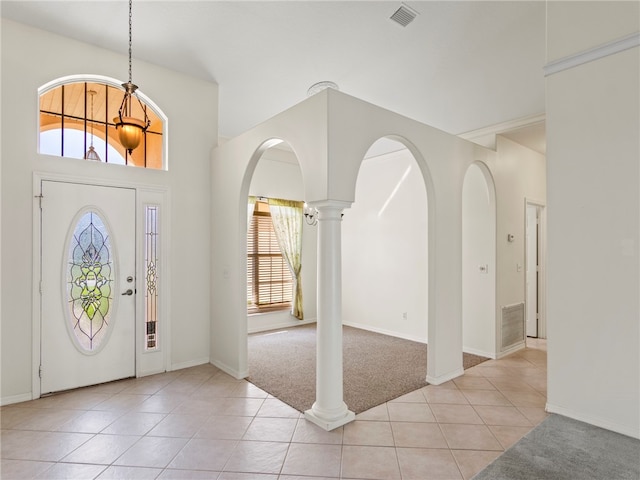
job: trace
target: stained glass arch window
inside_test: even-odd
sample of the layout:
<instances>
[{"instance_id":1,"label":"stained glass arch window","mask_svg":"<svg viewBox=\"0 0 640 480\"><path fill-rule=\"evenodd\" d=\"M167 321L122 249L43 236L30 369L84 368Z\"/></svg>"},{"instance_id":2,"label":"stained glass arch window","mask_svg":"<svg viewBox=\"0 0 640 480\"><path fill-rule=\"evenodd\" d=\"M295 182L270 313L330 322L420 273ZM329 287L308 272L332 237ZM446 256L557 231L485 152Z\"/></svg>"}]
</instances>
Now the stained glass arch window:
<instances>
[{"instance_id":1,"label":"stained glass arch window","mask_svg":"<svg viewBox=\"0 0 640 480\"><path fill-rule=\"evenodd\" d=\"M118 81L104 77L84 75L67 77L50 82L39 89L39 130L38 153L94 161L110 164L120 164L155 169L166 169L166 117L153 102L138 92L142 105L151 122L140 144L130 155L120 143L114 122L124 94L124 90ZM134 106L134 116L144 116L137 101Z\"/></svg>"},{"instance_id":2,"label":"stained glass arch window","mask_svg":"<svg viewBox=\"0 0 640 480\"><path fill-rule=\"evenodd\" d=\"M87 210L79 214L72 225L67 244L66 274L65 291L63 295L67 302L67 325L72 338L80 351L86 354L96 354L106 343L111 331L114 306L113 289L116 272L114 249L110 232L101 214L95 210Z\"/></svg>"}]
</instances>

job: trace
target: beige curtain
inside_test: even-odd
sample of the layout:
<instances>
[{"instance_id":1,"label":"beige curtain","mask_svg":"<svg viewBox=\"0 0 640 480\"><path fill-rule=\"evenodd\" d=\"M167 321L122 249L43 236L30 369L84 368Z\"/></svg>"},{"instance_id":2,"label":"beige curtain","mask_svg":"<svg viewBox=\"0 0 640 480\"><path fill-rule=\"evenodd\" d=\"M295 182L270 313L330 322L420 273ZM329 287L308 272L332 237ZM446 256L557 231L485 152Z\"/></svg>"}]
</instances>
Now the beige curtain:
<instances>
[{"instance_id":1,"label":"beige curtain","mask_svg":"<svg viewBox=\"0 0 640 480\"><path fill-rule=\"evenodd\" d=\"M253 196L249 196L248 198L247 217L247 228L249 228L250 223L251 223L255 207L255 202L256 204L257 197Z\"/></svg>"},{"instance_id":2,"label":"beige curtain","mask_svg":"<svg viewBox=\"0 0 640 480\"><path fill-rule=\"evenodd\" d=\"M303 309L301 275L302 224L303 208L303 202L278 199L269 199L269 208L275 232L282 254L286 261L294 279L294 285L292 314L297 318L303 320Z\"/></svg>"}]
</instances>

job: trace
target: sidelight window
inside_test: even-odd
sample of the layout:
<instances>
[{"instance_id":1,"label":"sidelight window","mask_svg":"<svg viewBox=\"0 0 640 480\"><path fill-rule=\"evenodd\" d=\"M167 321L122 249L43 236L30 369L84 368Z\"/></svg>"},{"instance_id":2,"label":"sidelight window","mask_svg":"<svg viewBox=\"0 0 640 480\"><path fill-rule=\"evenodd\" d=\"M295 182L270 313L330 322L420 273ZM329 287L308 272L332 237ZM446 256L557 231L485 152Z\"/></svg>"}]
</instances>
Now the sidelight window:
<instances>
[{"instance_id":1,"label":"sidelight window","mask_svg":"<svg viewBox=\"0 0 640 480\"><path fill-rule=\"evenodd\" d=\"M159 347L158 340L158 247L158 206L145 206L145 276L144 280L145 300L145 350L155 350Z\"/></svg>"}]
</instances>

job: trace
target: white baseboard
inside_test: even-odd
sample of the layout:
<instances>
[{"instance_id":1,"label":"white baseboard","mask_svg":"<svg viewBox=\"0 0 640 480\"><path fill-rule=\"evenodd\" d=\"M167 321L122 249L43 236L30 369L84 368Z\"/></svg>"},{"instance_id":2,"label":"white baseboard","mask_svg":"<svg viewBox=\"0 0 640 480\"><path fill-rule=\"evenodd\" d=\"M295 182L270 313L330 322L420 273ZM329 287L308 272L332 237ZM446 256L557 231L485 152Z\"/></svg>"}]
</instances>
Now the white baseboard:
<instances>
[{"instance_id":1,"label":"white baseboard","mask_svg":"<svg viewBox=\"0 0 640 480\"><path fill-rule=\"evenodd\" d=\"M523 349L526 348L526 342L524 341L522 342L517 344L503 351L499 352L495 358L499 359L518 351Z\"/></svg>"},{"instance_id":2,"label":"white baseboard","mask_svg":"<svg viewBox=\"0 0 640 480\"><path fill-rule=\"evenodd\" d=\"M463 352L471 354L490 358L491 359L496 359L496 355L495 352L487 352L480 350L475 349L466 347L463 347Z\"/></svg>"},{"instance_id":3,"label":"white baseboard","mask_svg":"<svg viewBox=\"0 0 640 480\"><path fill-rule=\"evenodd\" d=\"M27 393L0 398L0 405L3 406L18 403L34 400L31 392Z\"/></svg>"},{"instance_id":4,"label":"white baseboard","mask_svg":"<svg viewBox=\"0 0 640 480\"><path fill-rule=\"evenodd\" d=\"M545 410L549 413L554 413L602 428L634 438L640 439L640 427L633 428L628 425L617 424L605 419L579 413L567 408L549 403L546 403Z\"/></svg>"},{"instance_id":5,"label":"white baseboard","mask_svg":"<svg viewBox=\"0 0 640 480\"><path fill-rule=\"evenodd\" d=\"M155 369L151 370L141 371L135 376L139 378L158 374L166 372L166 370L164 369ZM173 368L175 370L179 368Z\"/></svg>"},{"instance_id":6,"label":"white baseboard","mask_svg":"<svg viewBox=\"0 0 640 480\"><path fill-rule=\"evenodd\" d=\"M209 363L209 358L202 358L200 359L196 359L174 364L172 364L169 370L172 371L193 367Z\"/></svg>"},{"instance_id":7,"label":"white baseboard","mask_svg":"<svg viewBox=\"0 0 640 480\"><path fill-rule=\"evenodd\" d=\"M369 326L369 325L357 323L358 322L343 322L343 325L352 327L364 330L382 334L394 337L412 341L420 343L427 344L426 340L423 338L419 338L416 336L402 334L397 332L379 328Z\"/></svg>"},{"instance_id":8,"label":"white baseboard","mask_svg":"<svg viewBox=\"0 0 640 480\"><path fill-rule=\"evenodd\" d=\"M444 383L448 381L463 375L464 373L463 367L452 372L436 377L432 377L429 375L427 375L426 380L429 384L435 385L439 385Z\"/></svg>"},{"instance_id":9,"label":"white baseboard","mask_svg":"<svg viewBox=\"0 0 640 480\"><path fill-rule=\"evenodd\" d=\"M232 368L224 363L214 359L211 359L210 363L221 370L233 377L237 379L243 379L249 376L248 371L241 372L236 369Z\"/></svg>"},{"instance_id":10,"label":"white baseboard","mask_svg":"<svg viewBox=\"0 0 640 480\"><path fill-rule=\"evenodd\" d=\"M282 321L275 323L271 323L264 325L256 325L249 327L248 332L250 334L282 329L287 328L316 323L316 318L310 318L312 319L298 320L298 319L287 321Z\"/></svg>"}]
</instances>

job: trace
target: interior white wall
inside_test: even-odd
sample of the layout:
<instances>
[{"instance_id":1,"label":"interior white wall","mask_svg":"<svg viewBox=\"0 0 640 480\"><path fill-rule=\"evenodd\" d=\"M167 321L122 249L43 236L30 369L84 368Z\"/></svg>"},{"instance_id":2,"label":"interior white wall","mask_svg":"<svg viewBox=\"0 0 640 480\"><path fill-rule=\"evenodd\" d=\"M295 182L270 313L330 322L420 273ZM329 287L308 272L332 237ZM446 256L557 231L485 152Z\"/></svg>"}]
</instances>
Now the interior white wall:
<instances>
[{"instance_id":1,"label":"interior white wall","mask_svg":"<svg viewBox=\"0 0 640 480\"><path fill-rule=\"evenodd\" d=\"M496 210L494 185L490 176L490 186L479 164L471 164L465 176L462 194L463 199L462 220L462 259L463 271L462 276L463 302L462 306L463 324L463 351L492 358L496 358ZM490 175L487 168L486 174Z\"/></svg>"},{"instance_id":2,"label":"interior white wall","mask_svg":"<svg viewBox=\"0 0 640 480\"><path fill-rule=\"evenodd\" d=\"M500 316L502 307L525 302L526 296L525 286L526 226L526 199L532 200L541 205L546 205L546 157L499 134L496 139L497 145L496 164L490 166L495 181L497 204L497 234L496 238L497 258L497 309ZM507 234L514 235L514 242L507 242Z\"/></svg>"},{"instance_id":3,"label":"interior white wall","mask_svg":"<svg viewBox=\"0 0 640 480\"><path fill-rule=\"evenodd\" d=\"M342 224L343 324L427 343L428 298L428 258L427 199L423 177L415 160L407 148L399 151L370 158L362 162L356 186L355 201L345 213Z\"/></svg>"},{"instance_id":4,"label":"interior white wall","mask_svg":"<svg viewBox=\"0 0 640 480\"><path fill-rule=\"evenodd\" d=\"M548 410L629 435L640 439L640 288L639 243L640 197L639 193L640 159L640 52L638 46L547 76L547 136L549 165L548 278ZM548 2L548 56L550 61L586 50L640 31L640 3L630 2Z\"/></svg>"},{"instance_id":5,"label":"interior white wall","mask_svg":"<svg viewBox=\"0 0 640 480\"><path fill-rule=\"evenodd\" d=\"M1 394L3 403L28 399L32 392L32 339L33 263L39 260L32 257L33 240L32 223L34 209L33 172L107 181L119 184L167 187L169 191L171 224L170 237L170 278L166 279L171 285L169 304L172 329L170 335L172 368L207 362L209 357L210 306L207 300L210 294L210 163L210 151L216 143L218 99L217 85L188 77L159 67L134 60L136 82L143 93L154 101L168 117L169 151L169 172L106 165L36 154L38 131L38 88L51 80L73 74L95 74L126 80L128 57L2 19L1 39L2 47L2 113L2 189L2 235Z\"/></svg>"},{"instance_id":6,"label":"interior white wall","mask_svg":"<svg viewBox=\"0 0 640 480\"><path fill-rule=\"evenodd\" d=\"M583 52L637 32L640 19L640 4L636 1L617 0L611 1L606 0L578 2L572 5L567 2L556 2L552 0L547 2L547 14L546 18L547 32L547 63L561 59L574 56L577 52Z\"/></svg>"},{"instance_id":7,"label":"interior white wall","mask_svg":"<svg viewBox=\"0 0 640 480\"><path fill-rule=\"evenodd\" d=\"M282 149L278 146L266 150L260 159L254 171L249 189L249 195L304 201L304 187L300 167L296 158L292 152ZM248 315L248 329L249 333L293 326L316 321L317 249L317 227L308 225L303 219L301 271L302 278L304 319L302 321L292 316L289 310Z\"/></svg>"}]
</instances>

